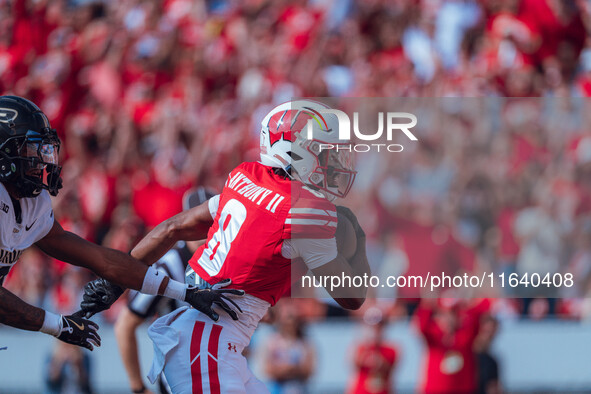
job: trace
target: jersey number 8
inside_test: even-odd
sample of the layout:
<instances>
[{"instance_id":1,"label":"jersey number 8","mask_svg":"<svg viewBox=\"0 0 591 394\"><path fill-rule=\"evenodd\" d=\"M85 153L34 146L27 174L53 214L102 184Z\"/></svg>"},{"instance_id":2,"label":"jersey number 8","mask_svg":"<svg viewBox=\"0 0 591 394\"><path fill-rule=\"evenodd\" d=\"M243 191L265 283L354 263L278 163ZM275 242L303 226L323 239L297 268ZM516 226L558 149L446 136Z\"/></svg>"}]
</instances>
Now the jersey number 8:
<instances>
[{"instance_id":1,"label":"jersey number 8","mask_svg":"<svg viewBox=\"0 0 591 394\"><path fill-rule=\"evenodd\" d=\"M237 236L247 216L247 211L244 205L238 200L230 199L224 206L220 214L218 221L218 228L204 250L199 260L200 264L210 276L214 276L218 274L224 264L233 242Z\"/></svg>"}]
</instances>

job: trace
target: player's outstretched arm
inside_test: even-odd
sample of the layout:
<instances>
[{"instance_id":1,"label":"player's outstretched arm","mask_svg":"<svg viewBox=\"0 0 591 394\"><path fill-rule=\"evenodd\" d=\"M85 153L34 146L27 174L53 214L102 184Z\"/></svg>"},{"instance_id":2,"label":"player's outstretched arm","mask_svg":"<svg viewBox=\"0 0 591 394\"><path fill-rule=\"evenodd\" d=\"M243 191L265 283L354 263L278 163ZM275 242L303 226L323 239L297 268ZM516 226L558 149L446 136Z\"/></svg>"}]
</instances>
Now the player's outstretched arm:
<instances>
[{"instance_id":1,"label":"player's outstretched arm","mask_svg":"<svg viewBox=\"0 0 591 394\"><path fill-rule=\"evenodd\" d=\"M208 202L207 202L188 210L182 212L172 217L161 223L148 233L132 250L131 255L141 261L147 264L152 264L159 259L173 246L180 240L191 241L201 240L206 238L208 229L213 224L213 219L209 210Z\"/></svg>"},{"instance_id":2,"label":"player's outstretched arm","mask_svg":"<svg viewBox=\"0 0 591 394\"><path fill-rule=\"evenodd\" d=\"M72 264L90 269L101 278L91 282L85 286L85 293L82 310L76 313L76 318L85 315L89 317L93 314L109 308L118 297L111 297L113 283L123 287L134 289L146 294L160 295L187 302L216 321L220 318L211 305L216 304L229 314L233 319L237 320L236 312L226 303L227 299L224 294L243 295L242 291L227 289L212 289L202 290L190 288L185 284L171 279L154 268L122 252L97 245L83 239L73 233L64 230L56 220L51 230L44 238L35 244L47 254L55 258ZM184 235L192 234L192 231L183 227L177 234ZM103 295L109 296L108 302L103 302ZM84 302L88 302L90 307L84 308Z\"/></svg>"},{"instance_id":3,"label":"player's outstretched arm","mask_svg":"<svg viewBox=\"0 0 591 394\"><path fill-rule=\"evenodd\" d=\"M148 267L125 253L97 245L84 239L73 233L64 230L56 220L53 226L47 235L35 244L44 252L59 260L75 265L90 269L97 275L126 288L131 288L137 290L141 289Z\"/></svg>"},{"instance_id":4,"label":"player's outstretched arm","mask_svg":"<svg viewBox=\"0 0 591 394\"><path fill-rule=\"evenodd\" d=\"M0 286L0 323L20 329L32 331L39 331L43 323L45 311L42 309L28 304L12 293L4 288Z\"/></svg>"},{"instance_id":5,"label":"player's outstretched arm","mask_svg":"<svg viewBox=\"0 0 591 394\"><path fill-rule=\"evenodd\" d=\"M187 286L183 283L172 280L167 276L126 254L116 250L103 247L85 240L73 233L64 230L56 220L51 230L44 238L35 244L43 251L54 258L89 269L102 278L91 282L85 286L85 302L87 290L99 295L99 298L92 299L101 303L92 309L92 314L107 309L117 299L121 291L115 297L111 297L113 283L125 288L131 288L147 294L164 296L184 301L187 291ZM102 302L102 298L109 295L109 302ZM82 317L83 313L77 315Z\"/></svg>"},{"instance_id":6,"label":"player's outstretched arm","mask_svg":"<svg viewBox=\"0 0 591 394\"><path fill-rule=\"evenodd\" d=\"M0 286L0 323L20 329L32 331L40 331L52 335L65 342L86 348L92 351L94 347L100 346L101 341L97 331L99 327L96 323L90 321L79 317L58 315L33 306L25 302L11 292Z\"/></svg>"}]
</instances>

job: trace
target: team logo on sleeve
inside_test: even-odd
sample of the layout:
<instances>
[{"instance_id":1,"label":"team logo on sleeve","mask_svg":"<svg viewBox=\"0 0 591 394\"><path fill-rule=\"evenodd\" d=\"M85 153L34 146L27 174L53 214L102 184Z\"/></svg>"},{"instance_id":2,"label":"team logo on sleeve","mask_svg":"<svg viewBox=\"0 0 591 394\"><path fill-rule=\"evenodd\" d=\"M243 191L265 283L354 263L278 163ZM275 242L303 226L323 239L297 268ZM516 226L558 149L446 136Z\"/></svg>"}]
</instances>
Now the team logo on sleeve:
<instances>
[{"instance_id":1,"label":"team logo on sleeve","mask_svg":"<svg viewBox=\"0 0 591 394\"><path fill-rule=\"evenodd\" d=\"M9 211L9 206L3 202L0 201L0 210L4 212L4 213L8 213Z\"/></svg>"}]
</instances>

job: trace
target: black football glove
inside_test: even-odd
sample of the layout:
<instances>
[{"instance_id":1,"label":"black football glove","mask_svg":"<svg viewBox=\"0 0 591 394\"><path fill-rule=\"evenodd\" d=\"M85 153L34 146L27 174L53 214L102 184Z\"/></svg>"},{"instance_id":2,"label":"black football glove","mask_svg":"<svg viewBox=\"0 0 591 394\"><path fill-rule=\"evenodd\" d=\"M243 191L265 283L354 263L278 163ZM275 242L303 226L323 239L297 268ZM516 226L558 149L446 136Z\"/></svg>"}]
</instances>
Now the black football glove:
<instances>
[{"instance_id":1,"label":"black football glove","mask_svg":"<svg viewBox=\"0 0 591 394\"><path fill-rule=\"evenodd\" d=\"M89 282L84 286L84 291L83 300L80 305L81 310L75 313L73 316L89 318L95 314L103 311L109 309L112 304L123 294L124 289L119 286L108 281L102 278L97 279Z\"/></svg>"},{"instance_id":2,"label":"black football glove","mask_svg":"<svg viewBox=\"0 0 591 394\"><path fill-rule=\"evenodd\" d=\"M95 322L71 315L69 316L61 316L61 325L60 334L56 337L61 341L86 348L92 351L93 347L99 347L101 344L101 339L97 332L99 327Z\"/></svg>"},{"instance_id":3,"label":"black football glove","mask_svg":"<svg viewBox=\"0 0 591 394\"><path fill-rule=\"evenodd\" d=\"M365 237L365 233L361 226L360 225L354 213L348 208L344 206L336 206L337 212L337 213L342 215L346 217L351 223L355 231L357 239L362 238L360 237Z\"/></svg>"},{"instance_id":4,"label":"black football glove","mask_svg":"<svg viewBox=\"0 0 591 394\"><path fill-rule=\"evenodd\" d=\"M185 301L198 310L217 322L219 319L219 315L213 309L214 304L221 308L234 320L238 320L238 314L225 302L227 301L231 303L236 309L242 313L241 308L233 301L224 295L225 294L240 296L245 294L244 290L228 289L224 289L224 287L232 283L230 279L226 279L214 285L210 288L203 289L199 289L195 287L189 287L186 294Z\"/></svg>"}]
</instances>

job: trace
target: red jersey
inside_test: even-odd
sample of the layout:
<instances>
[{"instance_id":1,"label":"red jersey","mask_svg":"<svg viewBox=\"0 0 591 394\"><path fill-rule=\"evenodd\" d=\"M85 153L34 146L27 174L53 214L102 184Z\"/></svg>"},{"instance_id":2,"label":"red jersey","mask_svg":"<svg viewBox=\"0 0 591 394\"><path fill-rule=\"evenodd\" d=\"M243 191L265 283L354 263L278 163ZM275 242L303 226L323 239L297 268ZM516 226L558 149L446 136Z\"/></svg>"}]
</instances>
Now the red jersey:
<instances>
[{"instance_id":1,"label":"red jersey","mask_svg":"<svg viewBox=\"0 0 591 394\"><path fill-rule=\"evenodd\" d=\"M446 332L434 317L434 311L421 306L416 311L419 327L428 347L427 362L423 383L422 392L427 393L472 393L476 391L477 385L477 371L476 358L472 348L479 330L481 317L489 307L490 303L487 299L474 306L458 310L459 327L452 332Z\"/></svg>"},{"instance_id":2,"label":"red jersey","mask_svg":"<svg viewBox=\"0 0 591 394\"><path fill-rule=\"evenodd\" d=\"M205 244L196 251L189 263L198 275L211 284L227 278L232 279L232 288L241 289L250 294L274 305L290 287L291 269L291 260L282 255L282 247L285 240L292 238L319 239L333 239L336 230L337 218L335 206L321 195L309 189L299 182L293 182L275 173L272 168L255 162L241 164L231 172L219 197L219 204Z\"/></svg>"},{"instance_id":3,"label":"red jersey","mask_svg":"<svg viewBox=\"0 0 591 394\"><path fill-rule=\"evenodd\" d=\"M356 350L355 357L355 361L358 372L352 387L349 391L350 394L387 394L392 392L391 376L398 357L396 350L393 346L383 343L378 344L361 344Z\"/></svg>"}]
</instances>

